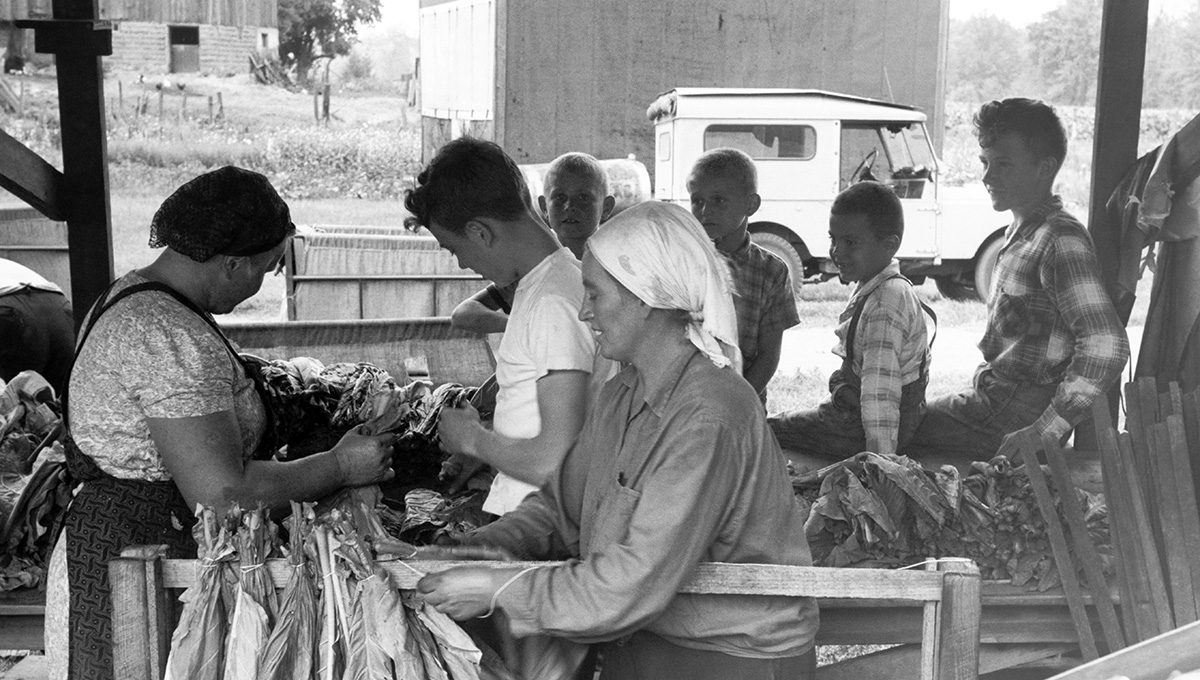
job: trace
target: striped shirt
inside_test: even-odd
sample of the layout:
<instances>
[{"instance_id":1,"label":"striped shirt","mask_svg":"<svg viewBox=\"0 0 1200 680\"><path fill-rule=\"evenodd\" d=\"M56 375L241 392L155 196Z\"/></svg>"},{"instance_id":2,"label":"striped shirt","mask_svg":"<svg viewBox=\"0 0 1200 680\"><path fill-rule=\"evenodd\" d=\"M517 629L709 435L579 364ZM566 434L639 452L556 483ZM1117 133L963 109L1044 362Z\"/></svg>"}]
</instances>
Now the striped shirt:
<instances>
[{"instance_id":1,"label":"striped shirt","mask_svg":"<svg viewBox=\"0 0 1200 680\"><path fill-rule=\"evenodd\" d=\"M860 412L867 450L883 454L896 454L900 421L901 388L921 377L922 364L928 367L928 332L923 312L912 285L905 279L893 277L899 274L899 262L894 259L879 274L859 284L839 318L839 324L835 331L838 342L832 351L843 359L847 357L846 339L855 308L860 300L867 297L855 333L853 352L853 372L861 379Z\"/></svg>"},{"instance_id":2,"label":"striped shirt","mask_svg":"<svg viewBox=\"0 0 1200 680\"><path fill-rule=\"evenodd\" d=\"M1008 226L996 269L995 291L989 304L987 326L979 347L987 364L1002 376L1015 382L1057 386L1056 394L1034 425L1041 434L1061 438L1088 415L1093 401L1117 381L1130 353L1127 337L1102 284L1092 241L1082 224L1063 209L1061 198L1053 196L1020 222Z\"/></svg>"}]
</instances>

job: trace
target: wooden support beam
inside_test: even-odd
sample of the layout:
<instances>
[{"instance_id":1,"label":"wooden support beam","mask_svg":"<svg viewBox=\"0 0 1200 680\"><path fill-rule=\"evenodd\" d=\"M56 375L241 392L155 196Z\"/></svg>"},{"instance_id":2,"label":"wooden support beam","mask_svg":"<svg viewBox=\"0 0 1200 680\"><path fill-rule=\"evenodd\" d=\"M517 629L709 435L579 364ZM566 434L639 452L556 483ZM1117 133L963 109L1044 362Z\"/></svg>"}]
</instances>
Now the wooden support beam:
<instances>
[{"instance_id":1,"label":"wooden support beam","mask_svg":"<svg viewBox=\"0 0 1200 680\"><path fill-rule=\"evenodd\" d=\"M62 206L62 186L63 175L39 155L29 149L5 132L0 129L0 187L8 191L50 219L61 222L65 217Z\"/></svg>"},{"instance_id":2,"label":"wooden support beam","mask_svg":"<svg viewBox=\"0 0 1200 680\"><path fill-rule=\"evenodd\" d=\"M114 278L104 96L104 82L100 55L68 52L56 56L60 117L61 121L64 186L68 193L63 196L66 209L72 287L71 294L76 325L80 325L90 306ZM53 18L64 20L95 20L99 18L98 0L53 0Z\"/></svg>"}]
</instances>

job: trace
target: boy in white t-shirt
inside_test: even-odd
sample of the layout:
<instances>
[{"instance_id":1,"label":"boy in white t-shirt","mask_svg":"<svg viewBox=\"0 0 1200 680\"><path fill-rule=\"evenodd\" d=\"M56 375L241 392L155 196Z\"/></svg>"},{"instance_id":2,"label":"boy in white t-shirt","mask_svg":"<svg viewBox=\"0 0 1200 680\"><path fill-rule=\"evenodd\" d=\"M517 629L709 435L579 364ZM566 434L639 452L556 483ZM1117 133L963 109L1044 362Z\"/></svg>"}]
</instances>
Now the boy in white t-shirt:
<instances>
[{"instance_id":1,"label":"boy in white t-shirt","mask_svg":"<svg viewBox=\"0 0 1200 680\"><path fill-rule=\"evenodd\" d=\"M464 268L473 270L502 288L518 280L511 314L496 357L498 391L492 431L483 426L474 408L444 409L439 419L439 433L444 450L476 457L499 470L483 509L501 515L512 509L556 471L580 431L586 406L589 376L596 350L592 332L578 317L583 291L579 261L542 224L522 198L524 181L517 164L496 144L472 138L461 138L444 145L417 178L417 186L406 193L405 206L412 215L405 224L425 226Z\"/></svg>"}]
</instances>

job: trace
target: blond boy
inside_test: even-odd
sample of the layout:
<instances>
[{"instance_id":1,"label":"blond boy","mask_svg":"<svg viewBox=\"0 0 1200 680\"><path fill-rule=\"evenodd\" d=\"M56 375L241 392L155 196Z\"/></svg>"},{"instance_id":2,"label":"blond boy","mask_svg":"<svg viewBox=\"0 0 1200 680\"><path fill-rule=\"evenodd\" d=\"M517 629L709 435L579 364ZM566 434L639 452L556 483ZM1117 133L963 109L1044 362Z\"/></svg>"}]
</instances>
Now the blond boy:
<instances>
[{"instance_id":1,"label":"blond boy","mask_svg":"<svg viewBox=\"0 0 1200 680\"><path fill-rule=\"evenodd\" d=\"M748 220L759 208L761 199L757 192L757 173L752 159L742 151L730 148L708 151L695 162L687 182L692 214L699 220L719 251L726 256L734 282L739 344L743 357L743 375L765 403L767 385L779 364L783 331L799 323L790 276L786 264L776 256L751 242L748 232Z\"/></svg>"}]
</instances>

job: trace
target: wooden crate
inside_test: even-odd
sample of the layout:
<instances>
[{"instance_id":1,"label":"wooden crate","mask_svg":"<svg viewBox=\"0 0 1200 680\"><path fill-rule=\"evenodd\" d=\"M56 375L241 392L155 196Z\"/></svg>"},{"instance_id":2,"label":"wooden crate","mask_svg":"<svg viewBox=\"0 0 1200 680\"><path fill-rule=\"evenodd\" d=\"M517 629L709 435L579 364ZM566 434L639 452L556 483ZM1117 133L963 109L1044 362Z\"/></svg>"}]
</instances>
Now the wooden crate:
<instances>
[{"instance_id":1,"label":"wooden crate","mask_svg":"<svg viewBox=\"0 0 1200 680\"><path fill-rule=\"evenodd\" d=\"M894 656L865 667L863 661L822 667L819 678L913 677L964 680L977 678L979 661L980 577L975 564L965 561L942 561L935 570L840 569L767 565L702 563L679 591L684 593L805 596L869 601L888 608L918 608L921 613L921 647L899 660ZM125 550L121 557L109 563L113 594L114 674L124 680L156 680L163 676L172 632L168 623L176 618L174 591L195 584L196 560L163 559L165 548L141 546ZM379 564L387 570L396 588L413 589L419 577L409 568L393 561ZM291 571L285 560L268 560L267 565L278 589L284 586ZM417 563L425 574L444 570L465 563L424 561ZM495 563L504 566L527 566L535 563Z\"/></svg>"},{"instance_id":2,"label":"wooden crate","mask_svg":"<svg viewBox=\"0 0 1200 680\"><path fill-rule=\"evenodd\" d=\"M388 319L448 316L457 304L486 286L487 282L475 273L461 271L455 258L441 248L432 236L417 235L397 227L329 226L314 232L304 231L291 241L287 254L286 308L288 320Z\"/></svg>"}]
</instances>

